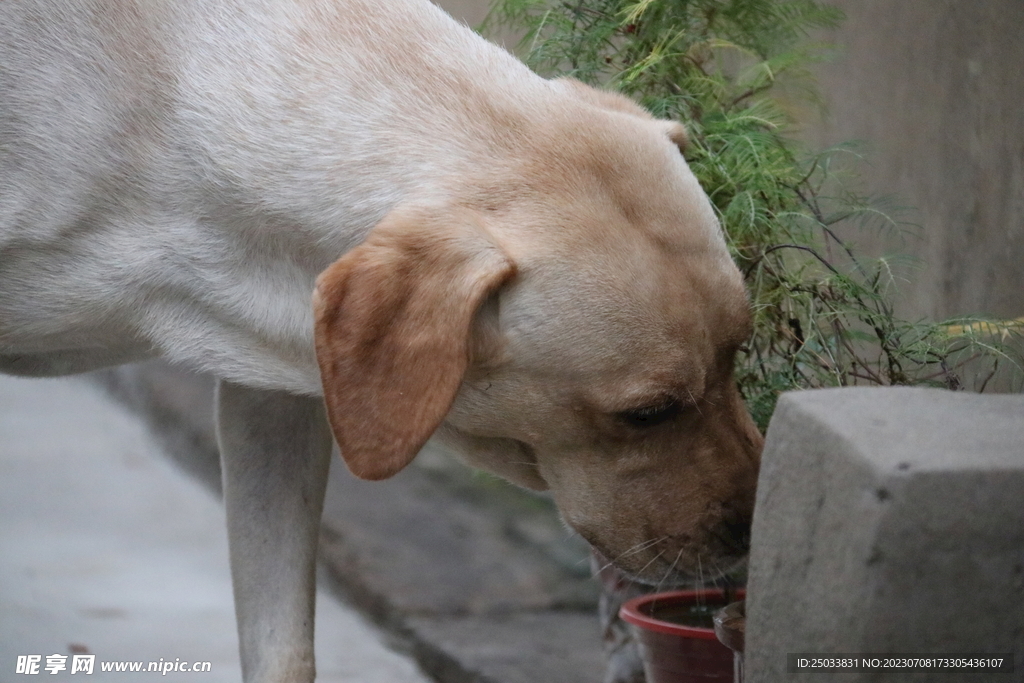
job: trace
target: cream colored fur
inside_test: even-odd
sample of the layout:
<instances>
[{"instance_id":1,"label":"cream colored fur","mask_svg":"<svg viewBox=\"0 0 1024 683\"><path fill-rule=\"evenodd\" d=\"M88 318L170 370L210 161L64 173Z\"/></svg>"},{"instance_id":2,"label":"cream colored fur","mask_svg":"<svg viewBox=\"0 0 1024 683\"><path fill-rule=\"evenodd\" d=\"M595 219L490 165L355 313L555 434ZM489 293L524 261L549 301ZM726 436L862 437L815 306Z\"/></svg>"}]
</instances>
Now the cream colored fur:
<instances>
[{"instance_id":1,"label":"cream colored fur","mask_svg":"<svg viewBox=\"0 0 1024 683\"><path fill-rule=\"evenodd\" d=\"M546 81L424 0L6 0L0 3L0 372L56 376L158 356L220 378L218 420L245 681L304 683L313 680L312 607L316 537L332 431L355 475L386 478L405 465L432 434L448 440L472 462L530 488L550 489L566 520L619 566L644 580L665 583L726 568L743 555L761 443L730 377L733 354L748 333L747 299L710 204L679 152L686 134L678 124L653 119L631 101L570 81Z\"/></svg>"}]
</instances>

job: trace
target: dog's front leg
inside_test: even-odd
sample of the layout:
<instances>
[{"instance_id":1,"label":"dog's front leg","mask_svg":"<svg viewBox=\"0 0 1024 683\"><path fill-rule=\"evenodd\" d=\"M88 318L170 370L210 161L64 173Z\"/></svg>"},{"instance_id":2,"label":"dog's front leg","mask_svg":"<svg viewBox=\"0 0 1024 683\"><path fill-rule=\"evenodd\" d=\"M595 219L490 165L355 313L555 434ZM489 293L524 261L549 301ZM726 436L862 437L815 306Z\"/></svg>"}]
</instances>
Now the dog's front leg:
<instances>
[{"instance_id":1,"label":"dog's front leg","mask_svg":"<svg viewBox=\"0 0 1024 683\"><path fill-rule=\"evenodd\" d=\"M311 683L315 676L313 648L316 550L332 442L321 400L279 392L256 390L220 381L217 393L218 438L221 456L231 564L243 676L245 683Z\"/></svg>"}]
</instances>

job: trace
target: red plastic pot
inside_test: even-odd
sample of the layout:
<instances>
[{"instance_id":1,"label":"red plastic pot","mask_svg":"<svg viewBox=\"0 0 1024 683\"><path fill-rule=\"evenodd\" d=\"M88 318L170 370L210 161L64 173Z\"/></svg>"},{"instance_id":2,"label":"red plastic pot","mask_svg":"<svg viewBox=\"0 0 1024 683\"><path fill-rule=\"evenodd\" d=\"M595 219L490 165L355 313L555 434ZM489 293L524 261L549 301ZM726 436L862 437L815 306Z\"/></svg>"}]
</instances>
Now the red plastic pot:
<instances>
[{"instance_id":1,"label":"red plastic pot","mask_svg":"<svg viewBox=\"0 0 1024 683\"><path fill-rule=\"evenodd\" d=\"M647 683L707 683L711 681L730 682L734 676L734 656L732 651L718 640L713 626L704 627L679 624L678 618L700 605L706 605L709 613L725 607L727 600L743 599L745 593L740 590L727 597L721 589L679 591L644 595L626 602L620 610L620 617L632 626L643 660Z\"/></svg>"}]
</instances>

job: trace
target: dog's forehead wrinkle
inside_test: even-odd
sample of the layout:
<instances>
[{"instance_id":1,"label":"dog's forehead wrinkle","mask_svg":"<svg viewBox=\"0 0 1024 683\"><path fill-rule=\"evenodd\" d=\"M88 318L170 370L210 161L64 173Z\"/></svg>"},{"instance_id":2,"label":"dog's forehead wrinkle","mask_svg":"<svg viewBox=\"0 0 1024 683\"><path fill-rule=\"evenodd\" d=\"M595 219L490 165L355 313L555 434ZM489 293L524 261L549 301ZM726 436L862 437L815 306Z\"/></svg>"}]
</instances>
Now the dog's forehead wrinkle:
<instances>
[{"instance_id":1,"label":"dog's forehead wrinkle","mask_svg":"<svg viewBox=\"0 0 1024 683\"><path fill-rule=\"evenodd\" d=\"M542 307L529 304L521 316L507 306L503 308L501 325L508 362L523 377L530 376L536 381L579 387L580 402L597 410L618 412L656 403L660 397L673 397L687 404L704 393L707 368L714 360L714 350L708 334L698 318L682 324L666 321L656 316L642 316L635 312L618 320L606 318L599 309L593 316L578 305L572 312L564 307L552 309L562 311L557 315L541 315ZM578 348L587 348L587 354L576 353Z\"/></svg>"},{"instance_id":2,"label":"dog's forehead wrinkle","mask_svg":"<svg viewBox=\"0 0 1024 683\"><path fill-rule=\"evenodd\" d=\"M667 246L691 244L724 248L724 240L713 209L688 166L665 136L659 123L617 111L600 111L569 99L537 131L528 149L530 158L520 169L523 186L528 187L541 206L576 205L580 218L592 213L598 220L609 220L613 214L624 226L632 240L642 234L658 240ZM582 128L578 123L584 115L589 124ZM583 105L587 112L576 112Z\"/></svg>"}]
</instances>

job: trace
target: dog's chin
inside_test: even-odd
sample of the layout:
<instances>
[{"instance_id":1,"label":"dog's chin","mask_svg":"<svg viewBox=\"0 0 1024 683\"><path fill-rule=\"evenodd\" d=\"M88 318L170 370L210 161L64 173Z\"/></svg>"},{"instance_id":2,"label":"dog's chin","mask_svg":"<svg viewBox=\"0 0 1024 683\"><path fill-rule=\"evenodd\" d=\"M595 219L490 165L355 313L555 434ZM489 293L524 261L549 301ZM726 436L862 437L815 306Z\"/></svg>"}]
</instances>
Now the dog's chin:
<instances>
[{"instance_id":1,"label":"dog's chin","mask_svg":"<svg viewBox=\"0 0 1024 683\"><path fill-rule=\"evenodd\" d=\"M655 588L660 591L699 587L710 587L734 584L736 575L740 574L747 564L748 555L732 556L709 558L706 564L702 562L694 567L652 567L640 572L631 571L614 563L610 563L631 583Z\"/></svg>"}]
</instances>

